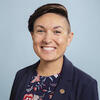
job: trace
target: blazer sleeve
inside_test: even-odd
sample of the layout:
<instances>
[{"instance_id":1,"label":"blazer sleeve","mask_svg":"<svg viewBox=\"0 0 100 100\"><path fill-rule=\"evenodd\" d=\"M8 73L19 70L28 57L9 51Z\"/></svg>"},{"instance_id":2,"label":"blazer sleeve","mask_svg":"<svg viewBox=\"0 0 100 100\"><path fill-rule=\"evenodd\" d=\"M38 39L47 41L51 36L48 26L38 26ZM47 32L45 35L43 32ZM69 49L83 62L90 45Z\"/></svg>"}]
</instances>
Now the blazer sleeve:
<instances>
[{"instance_id":1,"label":"blazer sleeve","mask_svg":"<svg viewBox=\"0 0 100 100\"><path fill-rule=\"evenodd\" d=\"M15 77L11 91L10 98L9 100L14 100L14 99L16 95L17 87L20 79L19 75L20 77L19 72L17 72Z\"/></svg>"},{"instance_id":2,"label":"blazer sleeve","mask_svg":"<svg viewBox=\"0 0 100 100\"><path fill-rule=\"evenodd\" d=\"M97 85L97 81L96 80L92 80L94 81L90 82L84 92L83 92L81 100L99 100L98 93Z\"/></svg>"}]
</instances>

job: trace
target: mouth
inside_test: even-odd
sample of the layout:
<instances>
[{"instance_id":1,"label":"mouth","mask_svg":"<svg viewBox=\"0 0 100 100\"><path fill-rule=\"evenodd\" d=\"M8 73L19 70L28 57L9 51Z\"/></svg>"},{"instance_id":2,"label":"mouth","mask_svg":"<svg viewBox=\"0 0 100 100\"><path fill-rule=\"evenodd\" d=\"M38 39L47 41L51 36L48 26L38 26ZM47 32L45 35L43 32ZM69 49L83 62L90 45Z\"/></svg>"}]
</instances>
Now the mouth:
<instances>
[{"instance_id":1,"label":"mouth","mask_svg":"<svg viewBox=\"0 0 100 100\"><path fill-rule=\"evenodd\" d=\"M56 49L56 47L50 46L41 46L42 49L46 51L52 51Z\"/></svg>"}]
</instances>

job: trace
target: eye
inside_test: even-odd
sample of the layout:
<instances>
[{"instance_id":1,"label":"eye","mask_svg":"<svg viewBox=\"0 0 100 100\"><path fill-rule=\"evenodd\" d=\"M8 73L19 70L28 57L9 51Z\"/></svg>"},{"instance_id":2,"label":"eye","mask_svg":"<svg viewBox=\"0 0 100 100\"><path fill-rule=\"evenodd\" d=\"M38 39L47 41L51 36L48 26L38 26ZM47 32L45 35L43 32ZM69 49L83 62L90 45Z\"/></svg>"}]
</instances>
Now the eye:
<instances>
[{"instance_id":1,"label":"eye","mask_svg":"<svg viewBox=\"0 0 100 100\"><path fill-rule=\"evenodd\" d=\"M38 32L43 32L45 31L40 29L38 30L36 31Z\"/></svg>"},{"instance_id":2,"label":"eye","mask_svg":"<svg viewBox=\"0 0 100 100\"><path fill-rule=\"evenodd\" d=\"M54 33L58 33L57 34L61 33L61 31L55 30Z\"/></svg>"}]
</instances>

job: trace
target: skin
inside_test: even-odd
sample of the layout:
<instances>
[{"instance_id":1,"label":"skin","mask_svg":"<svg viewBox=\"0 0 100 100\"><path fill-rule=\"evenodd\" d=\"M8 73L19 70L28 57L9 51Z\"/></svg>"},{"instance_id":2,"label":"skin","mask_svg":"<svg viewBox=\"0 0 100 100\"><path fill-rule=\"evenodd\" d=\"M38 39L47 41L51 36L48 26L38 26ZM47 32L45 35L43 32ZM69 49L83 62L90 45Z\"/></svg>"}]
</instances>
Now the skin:
<instances>
[{"instance_id":1,"label":"skin","mask_svg":"<svg viewBox=\"0 0 100 100\"><path fill-rule=\"evenodd\" d=\"M49 13L45 14L41 16L37 19L36 20L34 24L34 31L35 32L31 33L33 41L33 46L34 50L38 57L39 55L40 59L40 63L37 69L38 74L42 76L49 76L55 74L60 73L60 72L62 68L63 60L63 56L66 49L69 45L71 42L73 37L73 33L72 32L68 33L69 26L67 21L66 18L60 15L53 13Z\"/></svg>"}]
</instances>

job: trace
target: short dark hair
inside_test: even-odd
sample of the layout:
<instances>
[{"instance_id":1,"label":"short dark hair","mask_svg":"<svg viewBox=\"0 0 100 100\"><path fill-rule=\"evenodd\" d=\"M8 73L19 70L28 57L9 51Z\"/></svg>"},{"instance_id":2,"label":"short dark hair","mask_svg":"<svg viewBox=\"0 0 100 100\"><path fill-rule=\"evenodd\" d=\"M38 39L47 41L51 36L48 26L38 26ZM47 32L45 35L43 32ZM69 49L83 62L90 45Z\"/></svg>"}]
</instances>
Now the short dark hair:
<instances>
[{"instance_id":1,"label":"short dark hair","mask_svg":"<svg viewBox=\"0 0 100 100\"><path fill-rule=\"evenodd\" d=\"M61 15L65 17L69 25L69 33L71 31L70 26L70 22L69 22L67 9L62 5L57 3L49 3L51 4L46 4L42 6L35 10L35 11L30 17L28 21L28 28L30 32L33 32L34 30L34 23L36 19L43 15L47 13L55 13Z\"/></svg>"}]
</instances>

